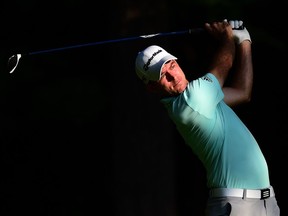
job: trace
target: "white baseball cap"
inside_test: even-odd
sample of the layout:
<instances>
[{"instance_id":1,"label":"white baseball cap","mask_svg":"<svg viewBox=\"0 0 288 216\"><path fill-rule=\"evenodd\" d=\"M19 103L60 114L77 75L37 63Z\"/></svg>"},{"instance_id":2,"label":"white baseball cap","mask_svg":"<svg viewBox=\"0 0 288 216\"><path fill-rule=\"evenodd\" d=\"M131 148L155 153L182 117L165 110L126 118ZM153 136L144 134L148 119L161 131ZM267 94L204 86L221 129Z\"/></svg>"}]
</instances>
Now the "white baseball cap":
<instances>
[{"instance_id":1,"label":"white baseball cap","mask_svg":"<svg viewBox=\"0 0 288 216\"><path fill-rule=\"evenodd\" d=\"M135 67L136 73L141 80L146 84L150 81L157 81L160 79L161 75L161 71L164 64L168 61L173 59L177 59L177 58L169 53L161 47L156 45L151 45L142 51L138 53L137 58L136 56Z\"/></svg>"}]
</instances>

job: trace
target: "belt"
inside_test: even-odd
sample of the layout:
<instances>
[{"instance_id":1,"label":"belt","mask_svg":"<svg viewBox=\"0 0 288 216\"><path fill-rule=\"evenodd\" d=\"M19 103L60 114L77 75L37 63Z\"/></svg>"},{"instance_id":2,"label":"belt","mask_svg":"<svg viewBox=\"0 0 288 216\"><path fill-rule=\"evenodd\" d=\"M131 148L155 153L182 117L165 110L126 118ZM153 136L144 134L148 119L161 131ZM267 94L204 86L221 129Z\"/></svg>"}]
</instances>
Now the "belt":
<instances>
[{"instance_id":1,"label":"belt","mask_svg":"<svg viewBox=\"0 0 288 216\"><path fill-rule=\"evenodd\" d=\"M249 198L262 199L266 199L270 197L274 197L275 195L272 185L268 188L255 190L256 189L246 189L228 188L219 188L211 189L210 192L210 197L234 197Z\"/></svg>"}]
</instances>

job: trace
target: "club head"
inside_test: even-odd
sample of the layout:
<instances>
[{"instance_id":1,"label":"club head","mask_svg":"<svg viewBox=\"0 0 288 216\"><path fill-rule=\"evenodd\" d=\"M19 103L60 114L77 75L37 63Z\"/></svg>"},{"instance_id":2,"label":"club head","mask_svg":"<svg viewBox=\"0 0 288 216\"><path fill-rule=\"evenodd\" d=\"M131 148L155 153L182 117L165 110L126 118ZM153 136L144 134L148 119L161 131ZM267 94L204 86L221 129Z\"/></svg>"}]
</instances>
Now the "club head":
<instances>
[{"instance_id":1,"label":"club head","mask_svg":"<svg viewBox=\"0 0 288 216\"><path fill-rule=\"evenodd\" d=\"M14 72L14 71L17 67L20 59L22 55L21 54L17 54L12 56L8 59L8 61L7 68L10 74Z\"/></svg>"}]
</instances>

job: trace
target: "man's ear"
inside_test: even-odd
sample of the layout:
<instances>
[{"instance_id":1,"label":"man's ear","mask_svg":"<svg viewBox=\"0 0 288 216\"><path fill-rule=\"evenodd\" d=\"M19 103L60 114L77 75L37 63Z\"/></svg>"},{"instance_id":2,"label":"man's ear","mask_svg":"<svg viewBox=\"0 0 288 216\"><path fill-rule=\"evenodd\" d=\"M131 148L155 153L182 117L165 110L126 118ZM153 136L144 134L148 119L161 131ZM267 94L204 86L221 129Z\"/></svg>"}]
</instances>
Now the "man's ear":
<instances>
[{"instance_id":1,"label":"man's ear","mask_svg":"<svg viewBox=\"0 0 288 216\"><path fill-rule=\"evenodd\" d=\"M149 93L157 93L159 90L159 88L157 84L159 83L151 81L150 82L146 84L146 88Z\"/></svg>"},{"instance_id":2,"label":"man's ear","mask_svg":"<svg viewBox=\"0 0 288 216\"><path fill-rule=\"evenodd\" d=\"M154 82L148 82L150 83L146 84L146 91L152 95L156 96L156 98L159 98L157 99L167 96L169 96L169 93L165 92L165 90L164 90L162 85L158 82L152 81Z\"/></svg>"}]
</instances>

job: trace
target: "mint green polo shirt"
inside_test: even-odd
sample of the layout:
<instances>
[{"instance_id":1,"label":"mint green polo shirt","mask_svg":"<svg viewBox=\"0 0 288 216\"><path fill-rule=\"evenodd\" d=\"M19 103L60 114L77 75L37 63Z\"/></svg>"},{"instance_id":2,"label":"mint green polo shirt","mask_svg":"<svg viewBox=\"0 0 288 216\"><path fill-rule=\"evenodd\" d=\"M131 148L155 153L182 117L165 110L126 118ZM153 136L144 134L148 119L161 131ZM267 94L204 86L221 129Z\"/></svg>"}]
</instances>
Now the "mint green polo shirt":
<instances>
[{"instance_id":1,"label":"mint green polo shirt","mask_svg":"<svg viewBox=\"0 0 288 216\"><path fill-rule=\"evenodd\" d=\"M187 144L191 147L192 151L198 156L206 169L207 177L207 186L210 188L217 188L221 187L228 188L235 188L258 189L265 188L270 186L267 163L257 142L249 130L230 107L223 101L224 95L219 82L213 74L209 73L197 79L190 82L184 92L178 96L162 99L161 100L167 110L169 115Z\"/></svg>"}]
</instances>

